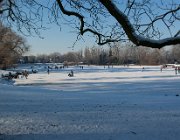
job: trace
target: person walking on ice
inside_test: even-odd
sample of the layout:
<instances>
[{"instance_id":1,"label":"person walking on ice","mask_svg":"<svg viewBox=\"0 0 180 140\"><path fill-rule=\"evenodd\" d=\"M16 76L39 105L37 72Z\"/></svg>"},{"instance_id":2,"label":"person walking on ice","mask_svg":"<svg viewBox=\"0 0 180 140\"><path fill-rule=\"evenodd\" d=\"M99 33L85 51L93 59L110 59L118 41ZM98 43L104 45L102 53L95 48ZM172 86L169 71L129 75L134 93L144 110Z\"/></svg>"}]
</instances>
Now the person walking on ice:
<instances>
[{"instance_id":1,"label":"person walking on ice","mask_svg":"<svg viewBox=\"0 0 180 140\"><path fill-rule=\"evenodd\" d=\"M49 68L48 68L47 72L49 75L50 71Z\"/></svg>"}]
</instances>

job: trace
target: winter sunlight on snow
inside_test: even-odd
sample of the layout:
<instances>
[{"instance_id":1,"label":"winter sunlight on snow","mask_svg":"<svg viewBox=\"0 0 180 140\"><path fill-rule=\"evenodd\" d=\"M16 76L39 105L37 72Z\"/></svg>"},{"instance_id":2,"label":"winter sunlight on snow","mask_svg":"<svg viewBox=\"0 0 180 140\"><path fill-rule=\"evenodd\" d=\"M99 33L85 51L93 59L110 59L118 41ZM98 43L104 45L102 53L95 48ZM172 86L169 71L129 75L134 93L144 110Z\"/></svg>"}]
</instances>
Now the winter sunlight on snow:
<instances>
[{"instance_id":1,"label":"winter sunlight on snow","mask_svg":"<svg viewBox=\"0 0 180 140\"><path fill-rule=\"evenodd\" d=\"M54 68L55 64L35 64L33 65L22 65L11 72L25 70L31 73L27 78L21 76L17 79L9 80L0 78L0 140L145 140L175 140L180 139L180 82L180 73L176 73L173 67L164 68L161 72L161 66L137 66L133 65L125 66L89 66L85 65L81 66L71 66L59 69ZM0 71L1 75L10 71ZM73 77L67 75L73 71ZM47 66L51 67L48 75ZM56 64L59 68L62 64ZM32 70L38 72L32 74Z\"/></svg>"}]
</instances>

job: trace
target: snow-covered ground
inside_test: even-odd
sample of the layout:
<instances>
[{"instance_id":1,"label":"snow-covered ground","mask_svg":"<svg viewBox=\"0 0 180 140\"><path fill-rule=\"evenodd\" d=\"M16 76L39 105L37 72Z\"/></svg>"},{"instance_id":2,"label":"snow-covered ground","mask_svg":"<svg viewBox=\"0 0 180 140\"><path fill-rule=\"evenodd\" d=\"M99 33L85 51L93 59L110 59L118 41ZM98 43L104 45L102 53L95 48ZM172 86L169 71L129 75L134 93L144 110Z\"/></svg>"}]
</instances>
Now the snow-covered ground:
<instances>
[{"instance_id":1,"label":"snow-covered ground","mask_svg":"<svg viewBox=\"0 0 180 140\"><path fill-rule=\"evenodd\" d=\"M160 66L132 66L126 67L120 66L116 66L108 68L101 66L84 66L82 69L78 66L55 70L51 70L48 76L46 68L41 64L33 66L25 65L18 68L28 70L35 69L39 71L38 73L29 75L28 79L24 78L16 79L12 82L0 79L0 140L86 140L171 140L180 140L180 74L175 75L175 71L171 68L160 70ZM71 69L74 71L74 77L67 76ZM4 70L0 73L7 73Z\"/></svg>"}]
</instances>

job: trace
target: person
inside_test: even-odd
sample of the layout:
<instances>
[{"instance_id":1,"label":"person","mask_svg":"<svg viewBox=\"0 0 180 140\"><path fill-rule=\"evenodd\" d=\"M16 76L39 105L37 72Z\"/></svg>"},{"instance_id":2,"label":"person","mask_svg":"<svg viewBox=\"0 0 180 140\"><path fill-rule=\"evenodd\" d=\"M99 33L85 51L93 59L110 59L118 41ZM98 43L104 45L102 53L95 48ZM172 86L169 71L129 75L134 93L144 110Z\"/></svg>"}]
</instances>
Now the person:
<instances>
[{"instance_id":1,"label":"person","mask_svg":"<svg viewBox=\"0 0 180 140\"><path fill-rule=\"evenodd\" d=\"M69 77L73 77L74 75L74 73L72 69L71 71L68 75Z\"/></svg>"},{"instance_id":2,"label":"person","mask_svg":"<svg viewBox=\"0 0 180 140\"><path fill-rule=\"evenodd\" d=\"M28 71L25 70L24 73L25 78L27 79L28 75Z\"/></svg>"},{"instance_id":3,"label":"person","mask_svg":"<svg viewBox=\"0 0 180 140\"><path fill-rule=\"evenodd\" d=\"M13 77L12 73L10 72L9 71L8 79L12 79Z\"/></svg>"},{"instance_id":4,"label":"person","mask_svg":"<svg viewBox=\"0 0 180 140\"><path fill-rule=\"evenodd\" d=\"M38 71L37 70L33 70L32 68L32 73L37 73Z\"/></svg>"},{"instance_id":5,"label":"person","mask_svg":"<svg viewBox=\"0 0 180 140\"><path fill-rule=\"evenodd\" d=\"M143 66L142 68L142 72L143 72L145 68Z\"/></svg>"},{"instance_id":6,"label":"person","mask_svg":"<svg viewBox=\"0 0 180 140\"><path fill-rule=\"evenodd\" d=\"M49 75L50 72L49 67L47 71Z\"/></svg>"},{"instance_id":7,"label":"person","mask_svg":"<svg viewBox=\"0 0 180 140\"><path fill-rule=\"evenodd\" d=\"M71 72L72 76L74 76L74 73L72 69Z\"/></svg>"},{"instance_id":8,"label":"person","mask_svg":"<svg viewBox=\"0 0 180 140\"><path fill-rule=\"evenodd\" d=\"M28 74L28 72L26 70L22 72L22 79L24 76L27 80Z\"/></svg>"},{"instance_id":9,"label":"person","mask_svg":"<svg viewBox=\"0 0 180 140\"><path fill-rule=\"evenodd\" d=\"M160 70L162 73L163 66L162 67L161 65Z\"/></svg>"},{"instance_id":10,"label":"person","mask_svg":"<svg viewBox=\"0 0 180 140\"><path fill-rule=\"evenodd\" d=\"M179 68L175 67L175 73L177 76L178 69Z\"/></svg>"}]
</instances>

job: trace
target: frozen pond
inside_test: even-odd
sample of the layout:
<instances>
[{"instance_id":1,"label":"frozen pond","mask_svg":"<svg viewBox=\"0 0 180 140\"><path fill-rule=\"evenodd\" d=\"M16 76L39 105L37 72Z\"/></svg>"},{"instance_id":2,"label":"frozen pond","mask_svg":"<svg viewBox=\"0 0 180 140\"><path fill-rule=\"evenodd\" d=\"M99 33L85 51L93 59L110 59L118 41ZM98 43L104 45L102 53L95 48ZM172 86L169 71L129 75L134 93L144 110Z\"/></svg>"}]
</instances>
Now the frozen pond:
<instances>
[{"instance_id":1,"label":"frozen pond","mask_svg":"<svg viewBox=\"0 0 180 140\"><path fill-rule=\"evenodd\" d=\"M84 66L84 70L77 67L70 67L63 70L51 70L49 76L43 67L37 74L30 74L28 78L29 79L21 78L14 81L14 85L8 84L1 80L0 89L0 139L5 140L9 139L16 140L22 139L33 140L31 139L40 140L98 140L156 140L175 140L180 139L180 75L175 75L174 69L164 69L161 73L160 66L144 66L143 72L140 66L121 67L105 68L102 66ZM67 75L70 70L74 70L74 77L68 77Z\"/></svg>"}]
</instances>

